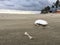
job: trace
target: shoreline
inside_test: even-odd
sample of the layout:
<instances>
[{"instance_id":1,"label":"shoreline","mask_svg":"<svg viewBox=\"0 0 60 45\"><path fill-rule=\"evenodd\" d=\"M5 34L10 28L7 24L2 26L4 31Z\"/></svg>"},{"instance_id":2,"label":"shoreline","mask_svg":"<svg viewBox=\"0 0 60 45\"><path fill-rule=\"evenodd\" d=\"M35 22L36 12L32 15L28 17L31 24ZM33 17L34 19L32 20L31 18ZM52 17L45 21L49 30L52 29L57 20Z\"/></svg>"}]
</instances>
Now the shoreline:
<instances>
[{"instance_id":1,"label":"shoreline","mask_svg":"<svg viewBox=\"0 0 60 45\"><path fill-rule=\"evenodd\" d=\"M0 13L12 14L40 14L42 12L40 11L26 11L14 10L4 9L0 9Z\"/></svg>"}]
</instances>

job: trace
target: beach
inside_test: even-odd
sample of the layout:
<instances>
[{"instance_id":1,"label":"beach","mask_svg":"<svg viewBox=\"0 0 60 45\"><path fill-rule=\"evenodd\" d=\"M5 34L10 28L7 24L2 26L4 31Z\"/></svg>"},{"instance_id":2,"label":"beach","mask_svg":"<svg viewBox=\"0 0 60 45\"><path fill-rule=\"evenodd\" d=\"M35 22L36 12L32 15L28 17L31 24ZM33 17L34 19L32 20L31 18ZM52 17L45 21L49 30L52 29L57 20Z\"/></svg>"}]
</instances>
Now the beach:
<instances>
[{"instance_id":1,"label":"beach","mask_svg":"<svg viewBox=\"0 0 60 45\"><path fill-rule=\"evenodd\" d=\"M55 14L50 13L46 14L12 14L4 13L0 13L0 45L60 45L60 14L54 13ZM36 27L34 24L34 21L38 19L42 19L47 21L48 23L48 24L45 28L41 26L40 27ZM25 37L24 32L27 32L35 39L31 40L26 36Z\"/></svg>"}]
</instances>

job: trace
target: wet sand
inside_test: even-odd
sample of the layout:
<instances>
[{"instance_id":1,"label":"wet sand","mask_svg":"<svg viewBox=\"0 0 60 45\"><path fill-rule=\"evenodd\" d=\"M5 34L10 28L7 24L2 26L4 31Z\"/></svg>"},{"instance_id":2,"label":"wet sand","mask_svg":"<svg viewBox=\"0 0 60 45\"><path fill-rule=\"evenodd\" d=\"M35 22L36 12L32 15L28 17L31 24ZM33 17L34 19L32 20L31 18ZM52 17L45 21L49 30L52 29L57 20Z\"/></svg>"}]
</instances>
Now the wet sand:
<instances>
[{"instance_id":1,"label":"wet sand","mask_svg":"<svg viewBox=\"0 0 60 45\"><path fill-rule=\"evenodd\" d=\"M60 45L60 14L33 14L35 15L29 14L0 14L0 45ZM34 26L34 21L37 19L43 19L47 21L48 21L49 24L45 27L45 28L41 26L39 27ZM31 41L26 35L25 37L24 32L26 32L27 31L33 38Z\"/></svg>"}]
</instances>

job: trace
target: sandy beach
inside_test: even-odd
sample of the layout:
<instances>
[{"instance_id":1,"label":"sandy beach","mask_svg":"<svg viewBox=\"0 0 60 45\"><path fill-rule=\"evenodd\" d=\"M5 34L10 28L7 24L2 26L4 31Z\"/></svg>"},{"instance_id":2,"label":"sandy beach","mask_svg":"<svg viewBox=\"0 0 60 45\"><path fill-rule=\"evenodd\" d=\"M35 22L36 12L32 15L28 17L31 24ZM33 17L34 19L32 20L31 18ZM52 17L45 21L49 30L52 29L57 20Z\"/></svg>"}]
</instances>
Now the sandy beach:
<instances>
[{"instance_id":1,"label":"sandy beach","mask_svg":"<svg viewBox=\"0 0 60 45\"><path fill-rule=\"evenodd\" d=\"M55 14L57 13L53 14L49 14L51 13L45 14L8 14L4 13L6 14L0 13L0 45L60 45L60 14ZM43 19L47 21L48 23L48 27L47 25L44 29L42 26L38 27L34 26L34 21L38 19ZM26 36L24 36L24 32L27 32L35 39L31 40Z\"/></svg>"}]
</instances>

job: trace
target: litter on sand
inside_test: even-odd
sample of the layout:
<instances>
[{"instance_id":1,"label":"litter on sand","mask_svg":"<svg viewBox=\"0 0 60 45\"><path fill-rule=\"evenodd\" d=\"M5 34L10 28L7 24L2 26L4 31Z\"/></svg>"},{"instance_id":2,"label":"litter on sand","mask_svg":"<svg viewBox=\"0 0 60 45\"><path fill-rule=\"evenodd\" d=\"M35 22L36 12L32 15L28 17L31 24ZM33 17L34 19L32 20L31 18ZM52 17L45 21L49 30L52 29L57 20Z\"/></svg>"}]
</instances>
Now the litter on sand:
<instances>
[{"instance_id":1,"label":"litter on sand","mask_svg":"<svg viewBox=\"0 0 60 45\"><path fill-rule=\"evenodd\" d=\"M40 20L37 20L33 23L36 25L47 25L49 23L47 21L39 19Z\"/></svg>"},{"instance_id":2,"label":"litter on sand","mask_svg":"<svg viewBox=\"0 0 60 45\"><path fill-rule=\"evenodd\" d=\"M30 36L26 31L24 34L25 35L30 39L34 38L31 36Z\"/></svg>"}]
</instances>

